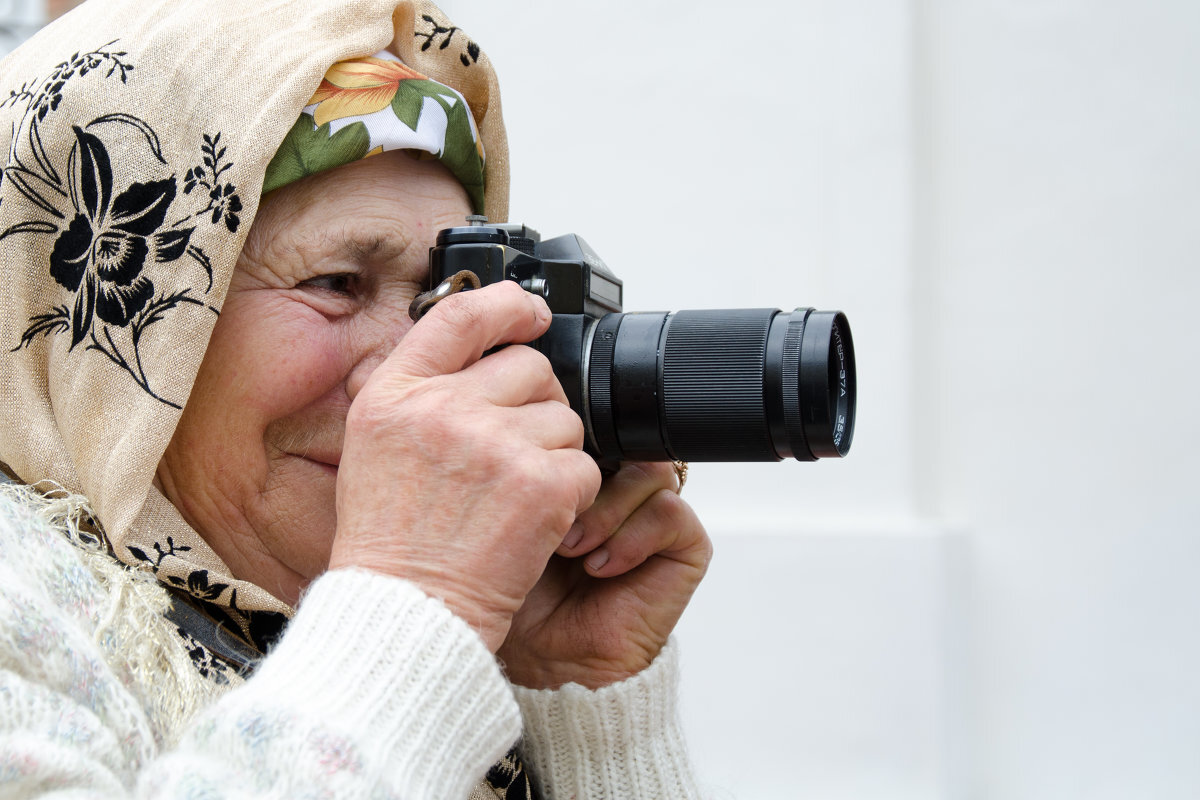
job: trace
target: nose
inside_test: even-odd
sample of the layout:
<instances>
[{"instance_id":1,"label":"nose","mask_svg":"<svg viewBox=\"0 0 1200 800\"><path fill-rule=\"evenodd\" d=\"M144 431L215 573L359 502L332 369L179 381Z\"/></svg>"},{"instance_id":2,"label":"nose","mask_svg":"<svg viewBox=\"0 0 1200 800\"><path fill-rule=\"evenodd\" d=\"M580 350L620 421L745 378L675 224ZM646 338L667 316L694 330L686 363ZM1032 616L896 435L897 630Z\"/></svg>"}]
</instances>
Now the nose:
<instances>
[{"instance_id":1,"label":"nose","mask_svg":"<svg viewBox=\"0 0 1200 800\"><path fill-rule=\"evenodd\" d=\"M349 345L355 349L354 361L346 380L346 390L351 403L374 372L389 356L414 324L408 315L406 303L402 308L389 305L386 309L382 308L366 317L356 321L355 342Z\"/></svg>"}]
</instances>

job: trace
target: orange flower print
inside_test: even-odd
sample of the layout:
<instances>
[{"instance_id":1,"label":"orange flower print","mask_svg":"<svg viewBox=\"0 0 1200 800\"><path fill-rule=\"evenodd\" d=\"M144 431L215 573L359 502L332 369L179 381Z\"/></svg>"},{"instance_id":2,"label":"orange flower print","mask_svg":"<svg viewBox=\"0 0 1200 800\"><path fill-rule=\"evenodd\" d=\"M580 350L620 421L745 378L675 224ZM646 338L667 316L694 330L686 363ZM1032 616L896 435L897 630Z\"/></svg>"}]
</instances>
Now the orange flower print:
<instances>
[{"instance_id":1,"label":"orange flower print","mask_svg":"<svg viewBox=\"0 0 1200 800\"><path fill-rule=\"evenodd\" d=\"M411 69L401 62L374 57L365 57L349 61L340 62L332 66L309 102L318 106L314 111L314 120L318 126L334 120L374 113L387 107L399 89L400 83L405 80L427 80L426 76Z\"/></svg>"}]
</instances>

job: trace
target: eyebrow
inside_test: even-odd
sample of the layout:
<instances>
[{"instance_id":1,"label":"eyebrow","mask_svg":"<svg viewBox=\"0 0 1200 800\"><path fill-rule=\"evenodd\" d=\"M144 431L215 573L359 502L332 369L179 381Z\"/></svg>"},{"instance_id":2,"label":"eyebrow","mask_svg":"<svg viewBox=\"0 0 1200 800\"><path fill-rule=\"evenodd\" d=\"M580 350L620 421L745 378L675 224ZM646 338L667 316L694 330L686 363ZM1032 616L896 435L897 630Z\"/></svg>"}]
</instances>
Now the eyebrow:
<instances>
[{"instance_id":1,"label":"eyebrow","mask_svg":"<svg viewBox=\"0 0 1200 800\"><path fill-rule=\"evenodd\" d=\"M385 272L402 279L413 281L424 287L428 287L429 277L428 258L423 255L420 259L410 258L415 246L423 253L416 239L397 231L391 233L366 230L348 224L339 234L335 234L335 247L342 257L364 269L366 274L378 277Z\"/></svg>"},{"instance_id":2,"label":"eyebrow","mask_svg":"<svg viewBox=\"0 0 1200 800\"><path fill-rule=\"evenodd\" d=\"M391 237L381 234L363 234L344 231L339 244L339 250L354 260L362 264L384 261L391 261L401 257L409 250L412 241L404 241L401 245L396 244L395 237Z\"/></svg>"}]
</instances>

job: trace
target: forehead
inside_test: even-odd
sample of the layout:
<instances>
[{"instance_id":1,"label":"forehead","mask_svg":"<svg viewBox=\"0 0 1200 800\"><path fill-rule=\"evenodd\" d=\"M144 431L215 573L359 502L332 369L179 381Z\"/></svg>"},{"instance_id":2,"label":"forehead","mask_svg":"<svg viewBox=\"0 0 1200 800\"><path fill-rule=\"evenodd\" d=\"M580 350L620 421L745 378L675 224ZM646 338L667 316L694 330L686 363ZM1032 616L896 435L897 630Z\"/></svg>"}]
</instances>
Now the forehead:
<instances>
[{"instance_id":1,"label":"forehead","mask_svg":"<svg viewBox=\"0 0 1200 800\"><path fill-rule=\"evenodd\" d=\"M415 245L423 252L442 228L461 224L471 209L467 194L450 172L437 160L418 160L399 150L382 154L310 176L273 192L264 199L246 245L247 249L329 251L332 247L360 260L395 259Z\"/></svg>"}]
</instances>

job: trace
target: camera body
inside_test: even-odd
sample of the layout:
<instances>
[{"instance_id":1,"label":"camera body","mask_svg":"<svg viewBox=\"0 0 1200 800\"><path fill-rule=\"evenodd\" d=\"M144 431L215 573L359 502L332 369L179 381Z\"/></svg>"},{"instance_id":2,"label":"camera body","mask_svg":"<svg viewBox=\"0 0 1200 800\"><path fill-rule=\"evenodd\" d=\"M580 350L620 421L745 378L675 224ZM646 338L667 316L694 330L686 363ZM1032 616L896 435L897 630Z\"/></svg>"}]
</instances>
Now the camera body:
<instances>
[{"instance_id":1,"label":"camera body","mask_svg":"<svg viewBox=\"0 0 1200 800\"><path fill-rule=\"evenodd\" d=\"M538 232L522 224L495 225L473 215L466 226L441 230L430 253L431 284L435 285L464 269L474 274L482 286L509 279L545 299L554 317L547 332L529 345L546 355L571 405L584 421L587 449L604 467L623 460L740 461L844 457L853 433L856 379L849 323L841 312L765 309L730 309L624 313L623 284L579 235L569 234L542 241Z\"/></svg>"},{"instance_id":2,"label":"camera body","mask_svg":"<svg viewBox=\"0 0 1200 800\"><path fill-rule=\"evenodd\" d=\"M593 323L610 313L623 311L623 284L580 236L569 234L543 242L538 232L522 224L486 225L483 217L468 217L470 226L443 230L430 252L431 286L462 270L473 272L483 287L503 280L515 281L528 291L544 297L553 315L551 325L544 335L530 344L549 359L573 409L587 419L585 361L582 357Z\"/></svg>"}]
</instances>

